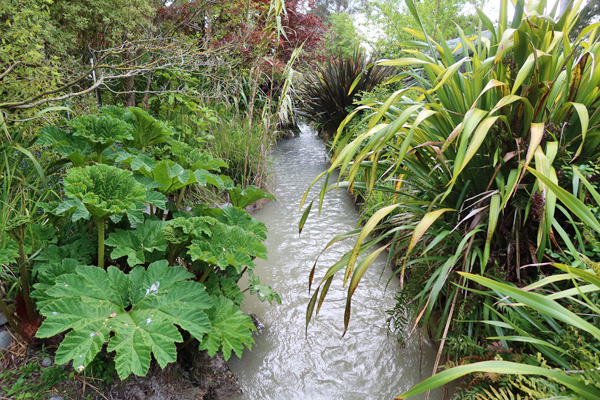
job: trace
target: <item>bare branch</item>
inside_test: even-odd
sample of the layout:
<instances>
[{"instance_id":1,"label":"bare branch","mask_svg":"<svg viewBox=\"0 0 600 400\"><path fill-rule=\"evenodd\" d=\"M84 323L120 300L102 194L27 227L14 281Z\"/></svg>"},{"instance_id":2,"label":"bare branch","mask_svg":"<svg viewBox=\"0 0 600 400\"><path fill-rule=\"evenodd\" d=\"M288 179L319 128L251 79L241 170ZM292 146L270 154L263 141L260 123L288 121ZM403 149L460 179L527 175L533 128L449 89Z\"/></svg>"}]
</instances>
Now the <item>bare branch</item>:
<instances>
[{"instance_id":1,"label":"bare branch","mask_svg":"<svg viewBox=\"0 0 600 400\"><path fill-rule=\"evenodd\" d=\"M0 81L7 75L17 66L23 63L20 61L18 61L13 64L6 70L1 74L0 75Z\"/></svg>"},{"instance_id":2,"label":"bare branch","mask_svg":"<svg viewBox=\"0 0 600 400\"><path fill-rule=\"evenodd\" d=\"M79 92L69 93L58 97L41 99L41 100L32 103L28 103L22 102L23 104L11 106L10 108L15 109L28 109L33 108L46 103L51 102L64 100L69 98L82 95L91 92L103 83L103 76L98 81L88 88L84 90ZM4 105L0 104L0 108Z\"/></svg>"}]
</instances>

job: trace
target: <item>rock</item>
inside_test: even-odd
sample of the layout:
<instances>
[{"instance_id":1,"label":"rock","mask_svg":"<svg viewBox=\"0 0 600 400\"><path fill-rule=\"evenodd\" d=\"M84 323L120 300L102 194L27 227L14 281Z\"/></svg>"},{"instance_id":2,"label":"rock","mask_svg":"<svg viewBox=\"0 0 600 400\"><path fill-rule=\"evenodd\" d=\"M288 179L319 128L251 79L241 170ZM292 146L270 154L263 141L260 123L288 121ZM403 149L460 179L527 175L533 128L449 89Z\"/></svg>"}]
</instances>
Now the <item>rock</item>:
<instances>
[{"instance_id":1,"label":"rock","mask_svg":"<svg viewBox=\"0 0 600 400\"><path fill-rule=\"evenodd\" d=\"M249 314L253 322L257 329L257 333L259 334L263 334L262 333L266 327L265 326L259 319L255 314Z\"/></svg>"},{"instance_id":2,"label":"rock","mask_svg":"<svg viewBox=\"0 0 600 400\"><path fill-rule=\"evenodd\" d=\"M58 395L55 395L51 397L50 396L49 400L64 400L62 396Z\"/></svg>"},{"instance_id":3,"label":"rock","mask_svg":"<svg viewBox=\"0 0 600 400\"><path fill-rule=\"evenodd\" d=\"M260 199L244 208L246 209L244 210L246 211L251 214L252 214L261 209L269 200L270 199L265 198L261 199Z\"/></svg>"},{"instance_id":4,"label":"rock","mask_svg":"<svg viewBox=\"0 0 600 400\"><path fill-rule=\"evenodd\" d=\"M11 344L12 344L14 340L10 332L5 330L1 330L3 331L0 331L0 349L8 349Z\"/></svg>"},{"instance_id":5,"label":"rock","mask_svg":"<svg viewBox=\"0 0 600 400\"><path fill-rule=\"evenodd\" d=\"M50 357L46 357L41 361L41 365L44 367L50 367L53 363L52 359Z\"/></svg>"},{"instance_id":6,"label":"rock","mask_svg":"<svg viewBox=\"0 0 600 400\"><path fill-rule=\"evenodd\" d=\"M2 314L0 314L0 326L6 325L7 323L7 318Z\"/></svg>"}]
</instances>

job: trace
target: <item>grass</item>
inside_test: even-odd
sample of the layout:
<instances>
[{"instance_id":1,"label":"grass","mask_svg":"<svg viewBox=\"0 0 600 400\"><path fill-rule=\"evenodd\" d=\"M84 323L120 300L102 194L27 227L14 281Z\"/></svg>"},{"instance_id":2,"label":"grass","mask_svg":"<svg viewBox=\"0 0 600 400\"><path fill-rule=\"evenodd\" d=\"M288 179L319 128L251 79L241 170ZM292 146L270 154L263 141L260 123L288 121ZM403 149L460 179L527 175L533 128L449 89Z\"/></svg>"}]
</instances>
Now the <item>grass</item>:
<instances>
[{"instance_id":1,"label":"grass","mask_svg":"<svg viewBox=\"0 0 600 400\"><path fill-rule=\"evenodd\" d=\"M247 118L241 118L233 117L228 120L223 116L223 122L211 126L210 133L214 138L208 142L209 150L214 157L223 159L229 164L228 175L233 179L235 184L248 185L254 185L261 188L265 187L269 164L268 157L268 151L274 141L274 136L266 129L264 124L255 122L249 127L249 122Z\"/></svg>"},{"instance_id":2,"label":"grass","mask_svg":"<svg viewBox=\"0 0 600 400\"><path fill-rule=\"evenodd\" d=\"M54 347L45 345L29 346L18 338L9 348L0 350L0 399L22 400L29 399L35 400L48 399L54 396L59 396L64 399L91 400L108 399L103 393L105 386L114 380L115 373L114 364L111 359L99 358L88 369L89 376L79 375L66 365L60 366L53 363L45 368L42 363L45 358L53 359Z\"/></svg>"}]
</instances>

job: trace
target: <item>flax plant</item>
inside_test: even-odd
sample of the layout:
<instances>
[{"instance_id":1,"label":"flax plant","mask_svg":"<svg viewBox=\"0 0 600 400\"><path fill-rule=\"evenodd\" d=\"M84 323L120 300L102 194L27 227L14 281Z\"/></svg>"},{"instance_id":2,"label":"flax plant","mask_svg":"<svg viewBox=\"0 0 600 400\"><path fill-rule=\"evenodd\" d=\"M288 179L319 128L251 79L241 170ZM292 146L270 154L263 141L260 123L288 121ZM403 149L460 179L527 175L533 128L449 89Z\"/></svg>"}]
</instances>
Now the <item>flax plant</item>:
<instances>
[{"instance_id":1,"label":"flax plant","mask_svg":"<svg viewBox=\"0 0 600 400\"><path fill-rule=\"evenodd\" d=\"M545 277L522 288L475 274L463 272L458 273L470 281L490 290L487 295L493 298L495 306L494 312L501 318L481 321L494 327L498 335L487 339L502 341L504 347L508 348L508 342L529 346L530 360L535 360L534 354L540 354L556 368L545 365L530 365L526 357L521 357L521 362L498 360L472 363L452 368L433 376L396 398L403 399L425 392L471 373L478 372L515 375L532 375L558 382L568 390L567 395L590 400L600 398L600 361L597 354L600 343L600 329L597 324L600 319L600 308L597 303L597 296L600 289L600 262L589 259L577 250L578 244L567 236L565 230L556 227L573 259L572 265L561 263L551 263L557 270L555 274ZM570 211L578 222L572 221L572 228L577 232L577 225L584 225L600 236L600 223L585 203L537 171L529 171L547 185L548 191L553 193L564 207ZM587 191L592 208L600 207L600 194L577 169L573 168L575 178L573 188ZM532 325L529 330L524 329L507 313L506 308L519 314ZM565 340L570 335L578 350L574 351L569 340Z\"/></svg>"},{"instance_id":2,"label":"flax plant","mask_svg":"<svg viewBox=\"0 0 600 400\"><path fill-rule=\"evenodd\" d=\"M468 300L465 289L473 284L461 272L519 282L525 279L521 266L541 261L546 250L554 245L556 226L567 217L557 214L556 196L542 177L557 185L560 166L598 159L600 139L598 104L600 80L597 23L585 28L573 42L568 37L577 17L578 3L562 15L556 15L556 8L545 14L546 2L517 2L513 22L508 22L508 2L502 0L498 27L478 8L481 25L490 32L469 38L461 34L461 43L451 50L440 33L425 32L413 0L406 0L408 8L421 27L421 31L408 30L415 39L401 45L408 57L377 62L382 67L395 66L403 70L392 80L406 82L407 86L395 92L383 102L365 100L341 124L334 139L334 152L330 168L314 180L313 185L324 175L325 179L318 201L320 209L326 192L341 187L363 191L367 197L377 191L391 191L393 200L376 211L361 228L334 238L326 247L346 238L356 238L354 248L326 272L318 284L308 305L307 324L323 302L334 276L342 270L344 285L348 285L345 326L349 323L352 296L365 272L383 248L375 245L386 242L403 287L409 275L418 283L414 326L431 331L441 343L437 361L459 304ZM348 121L361 117L364 123L348 130ZM329 180L336 170L340 170L339 181L330 185ZM313 203L311 202L302 218L303 224ZM468 332L480 329L473 321ZM316 273L314 268L310 276L311 287ZM371 252L360 261L358 256Z\"/></svg>"}]
</instances>

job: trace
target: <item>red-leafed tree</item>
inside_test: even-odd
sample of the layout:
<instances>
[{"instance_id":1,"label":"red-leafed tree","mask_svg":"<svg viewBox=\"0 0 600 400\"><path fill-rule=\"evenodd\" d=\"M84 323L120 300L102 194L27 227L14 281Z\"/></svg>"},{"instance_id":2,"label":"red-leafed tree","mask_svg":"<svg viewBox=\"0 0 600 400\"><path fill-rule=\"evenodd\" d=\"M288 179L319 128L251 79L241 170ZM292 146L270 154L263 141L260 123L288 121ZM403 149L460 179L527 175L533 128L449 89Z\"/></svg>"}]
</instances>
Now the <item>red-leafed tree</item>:
<instances>
[{"instance_id":1,"label":"red-leafed tree","mask_svg":"<svg viewBox=\"0 0 600 400\"><path fill-rule=\"evenodd\" d=\"M325 44L326 37L331 32L320 16L313 12L313 1L310 2L307 10L303 10L299 0L287 0L286 5L287 15L282 17L282 24L287 36L279 51L279 57L282 61L287 62L292 54L293 50L303 44L303 53L300 59L305 62L321 60L326 56L327 52Z\"/></svg>"},{"instance_id":2,"label":"red-leafed tree","mask_svg":"<svg viewBox=\"0 0 600 400\"><path fill-rule=\"evenodd\" d=\"M330 31L321 18L312 11L312 2L307 5L300 0L287 0L285 4L286 12L281 14L281 25L285 34L273 30L265 35L265 31L270 4L270 0L253 0L249 2L242 0L229 1L219 0L196 0L185 2L177 2L158 10L159 22L170 29L176 30L188 36L196 36L199 45L206 49L218 49L232 57L233 62L238 62L242 65L250 65L258 61L264 70L273 66L280 70L289 61L294 49L302 45L304 50L300 58L300 64L323 58L326 51L324 40Z\"/></svg>"}]
</instances>

